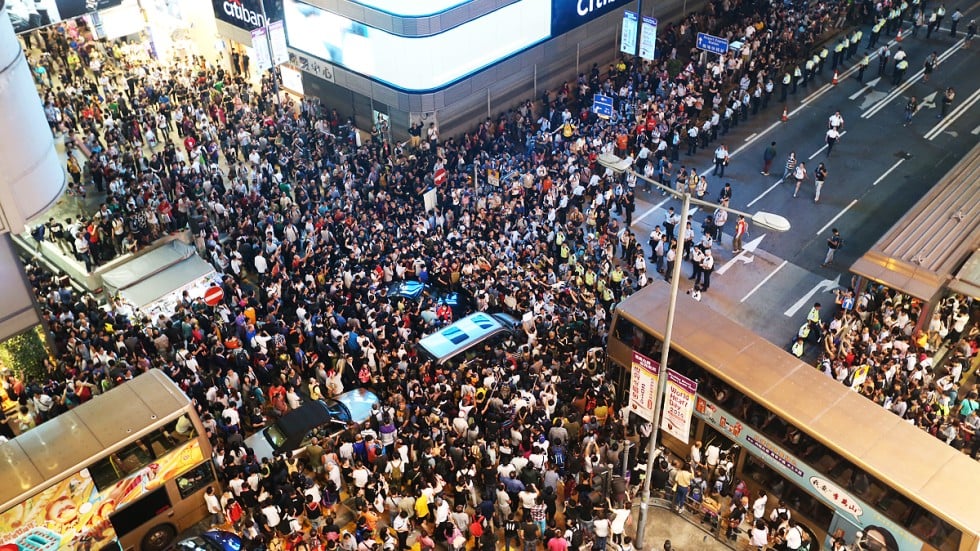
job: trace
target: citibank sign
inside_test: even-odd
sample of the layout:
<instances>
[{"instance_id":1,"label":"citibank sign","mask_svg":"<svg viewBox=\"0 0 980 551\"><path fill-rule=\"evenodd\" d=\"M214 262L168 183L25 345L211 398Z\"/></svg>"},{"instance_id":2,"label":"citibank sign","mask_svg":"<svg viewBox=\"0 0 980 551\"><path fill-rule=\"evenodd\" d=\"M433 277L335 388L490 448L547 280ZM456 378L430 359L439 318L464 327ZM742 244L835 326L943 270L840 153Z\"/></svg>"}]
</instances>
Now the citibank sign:
<instances>
[{"instance_id":1,"label":"citibank sign","mask_svg":"<svg viewBox=\"0 0 980 551\"><path fill-rule=\"evenodd\" d=\"M213 10L217 19L245 30L250 31L266 25L266 19L262 14L261 0L212 0ZM271 20L282 19L281 1L273 0L265 0L266 15Z\"/></svg>"},{"instance_id":2,"label":"citibank sign","mask_svg":"<svg viewBox=\"0 0 980 551\"><path fill-rule=\"evenodd\" d=\"M615 0L577 0L577 12L580 17L584 17L597 10L601 10L607 6L615 3Z\"/></svg>"},{"instance_id":3,"label":"citibank sign","mask_svg":"<svg viewBox=\"0 0 980 551\"><path fill-rule=\"evenodd\" d=\"M575 28L613 11L619 11L615 8L623 8L629 5L632 1L616 0L552 0L552 37L556 37Z\"/></svg>"},{"instance_id":4,"label":"citibank sign","mask_svg":"<svg viewBox=\"0 0 980 551\"><path fill-rule=\"evenodd\" d=\"M227 0L223 2L223 10L225 14L239 21L258 27L265 25L265 20L262 15L243 6L241 0Z\"/></svg>"}]
</instances>

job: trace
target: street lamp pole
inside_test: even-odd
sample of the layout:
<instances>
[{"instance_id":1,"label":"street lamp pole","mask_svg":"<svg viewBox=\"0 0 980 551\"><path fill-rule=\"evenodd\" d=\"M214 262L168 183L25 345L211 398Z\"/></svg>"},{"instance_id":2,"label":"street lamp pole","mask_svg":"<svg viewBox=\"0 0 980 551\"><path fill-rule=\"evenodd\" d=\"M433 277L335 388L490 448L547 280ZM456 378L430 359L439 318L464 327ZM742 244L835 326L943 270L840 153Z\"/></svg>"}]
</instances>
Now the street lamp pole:
<instances>
[{"instance_id":1,"label":"street lamp pole","mask_svg":"<svg viewBox=\"0 0 980 551\"><path fill-rule=\"evenodd\" d=\"M721 209L745 216L761 227L775 231L784 232L790 230L790 222L781 216L770 213L762 212L751 214L710 202L692 198L688 191L679 191L636 173L631 166L631 161L622 159L613 155L601 155L598 160L599 164L619 174L628 172L636 177L653 185L674 197L682 200L682 204L677 232L677 245L674 264L671 273L670 294L660 360L658 380L653 412L652 429L647 448L646 476L643 481L641 495L640 512L634 542L636 551L642 551L644 544L650 496L650 483L653 473L660 427L661 410L666 392L667 376L666 372L670 349L677 300L679 293L682 259L677 257L682 254L683 237L691 204Z\"/></svg>"},{"instance_id":2,"label":"street lamp pole","mask_svg":"<svg viewBox=\"0 0 980 551\"><path fill-rule=\"evenodd\" d=\"M650 486L653 472L656 448L659 431L660 412L666 389L667 375L666 371L680 281L682 274L681 267L683 258L678 258L682 253L682 236L685 229L691 202L690 193L682 192L681 223L677 225L678 243L675 250L675 259L671 274L670 297L667 312L666 328L662 345L657 386L653 411L652 428L647 448L647 458L646 475L643 481L639 516L635 538L635 549L643 550L650 497ZM680 193L672 191L675 197Z\"/></svg>"}]
</instances>

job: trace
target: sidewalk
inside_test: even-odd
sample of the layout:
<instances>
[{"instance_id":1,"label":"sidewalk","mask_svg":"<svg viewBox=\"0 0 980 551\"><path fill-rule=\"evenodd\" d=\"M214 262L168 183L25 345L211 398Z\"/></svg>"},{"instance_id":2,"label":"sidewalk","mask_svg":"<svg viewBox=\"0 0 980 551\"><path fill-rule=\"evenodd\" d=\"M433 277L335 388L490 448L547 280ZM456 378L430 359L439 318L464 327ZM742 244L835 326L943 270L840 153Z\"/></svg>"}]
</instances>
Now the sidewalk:
<instances>
[{"instance_id":1,"label":"sidewalk","mask_svg":"<svg viewBox=\"0 0 980 551\"><path fill-rule=\"evenodd\" d=\"M648 509L648 518L643 551L662 551L666 540L670 539L672 551L729 551L736 548L716 539L715 534L709 531L710 525L700 523L691 513L686 512L682 515L674 512L666 501L654 499ZM638 518L638 506L634 511L634 519ZM745 540L744 530L740 536L740 540Z\"/></svg>"}]
</instances>

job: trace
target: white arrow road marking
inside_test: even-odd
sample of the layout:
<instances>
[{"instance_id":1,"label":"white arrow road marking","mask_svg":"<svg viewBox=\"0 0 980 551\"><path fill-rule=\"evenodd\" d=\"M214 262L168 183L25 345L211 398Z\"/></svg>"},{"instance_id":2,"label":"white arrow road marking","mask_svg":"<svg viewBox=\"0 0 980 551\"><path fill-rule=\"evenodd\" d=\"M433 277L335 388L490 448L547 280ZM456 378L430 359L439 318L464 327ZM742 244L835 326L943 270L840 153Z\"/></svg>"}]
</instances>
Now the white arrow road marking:
<instances>
[{"instance_id":1,"label":"white arrow road marking","mask_svg":"<svg viewBox=\"0 0 980 551\"><path fill-rule=\"evenodd\" d=\"M937 92L932 92L932 93L924 97L918 107L916 112L923 109L935 109L937 106L935 102L935 99L937 95Z\"/></svg>"},{"instance_id":2,"label":"white arrow road marking","mask_svg":"<svg viewBox=\"0 0 980 551\"><path fill-rule=\"evenodd\" d=\"M875 104L882 99L888 95L886 92L882 92L873 90L865 96L863 101L859 107L862 111Z\"/></svg>"},{"instance_id":3,"label":"white arrow road marking","mask_svg":"<svg viewBox=\"0 0 980 551\"><path fill-rule=\"evenodd\" d=\"M810 302L813 296L820 292L830 291L839 287L840 281L840 274L833 280L823 280L820 282L810 290L794 304L784 312L784 316L789 317L793 316L802 308Z\"/></svg>"},{"instance_id":4,"label":"white arrow road marking","mask_svg":"<svg viewBox=\"0 0 980 551\"><path fill-rule=\"evenodd\" d=\"M755 251L764 239L765 235L760 235L759 237L745 244L742 251L735 256L716 271L717 274L722 275L730 268L737 263L740 262L748 264L753 261L754 257L747 254Z\"/></svg>"},{"instance_id":5,"label":"white arrow road marking","mask_svg":"<svg viewBox=\"0 0 980 551\"><path fill-rule=\"evenodd\" d=\"M860 89L849 97L850 100L855 100L869 89L872 89L881 79L881 77L877 77L867 83Z\"/></svg>"},{"instance_id":6,"label":"white arrow road marking","mask_svg":"<svg viewBox=\"0 0 980 551\"><path fill-rule=\"evenodd\" d=\"M980 125L979 125L971 131L971 134L974 135L980 135Z\"/></svg>"}]
</instances>

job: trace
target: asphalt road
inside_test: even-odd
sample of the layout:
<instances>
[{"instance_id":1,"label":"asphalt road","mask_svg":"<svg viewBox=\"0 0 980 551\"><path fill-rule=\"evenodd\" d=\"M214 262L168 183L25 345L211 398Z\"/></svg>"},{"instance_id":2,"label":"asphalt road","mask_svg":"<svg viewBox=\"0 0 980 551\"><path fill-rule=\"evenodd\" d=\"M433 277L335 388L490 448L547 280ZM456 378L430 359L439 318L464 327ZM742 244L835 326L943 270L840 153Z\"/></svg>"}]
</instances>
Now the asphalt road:
<instances>
[{"instance_id":1,"label":"asphalt road","mask_svg":"<svg viewBox=\"0 0 980 551\"><path fill-rule=\"evenodd\" d=\"M725 182L731 182L734 190L731 207L749 212L764 211L780 214L790 221L793 229L783 235L752 227L743 245L747 251L733 258L730 232L715 249L715 269L710 290L702 301L781 346L788 346L813 302L833 303L833 289L851 284L850 265L865 252L947 172L977 141L980 136L980 66L975 55L980 42L975 41L972 49L963 48L964 24L977 13L977 4L966 12L956 39L943 28L926 41L924 28L915 39L908 36L900 43L891 42L892 55L900 45L908 54L909 68L901 84L892 86L893 62L889 61L886 75L876 80L878 61L873 58L862 85L856 79L856 66L867 44L868 28L858 53L847 63L835 87L829 65L806 90L802 88L786 102L790 120L781 123L782 106L778 102L733 130L723 139L732 153L724 178L709 177L709 196L714 199ZM632 228L645 245L651 228L662 223L667 207L681 208L677 201L667 201L657 192L650 194L639 192ZM811 177L794 199L794 183L778 181L790 150L806 163ZM846 131L828 159L823 145L829 116L840 110ZM839 229L846 243L831 266L821 267L832 226ZM680 160L702 173L712 167L713 143L707 150ZM813 169L824 161L829 174L819 203L814 203ZM769 178L760 174L763 150L774 140L778 153ZM938 119L943 91L951 85L957 94L948 116ZM921 107L908 127L904 126L904 109L909 95L916 95ZM935 50L941 62L926 83L921 70L926 57ZM697 232L706 213L697 211L694 217ZM726 229L731 232L735 217L730 217Z\"/></svg>"}]
</instances>

